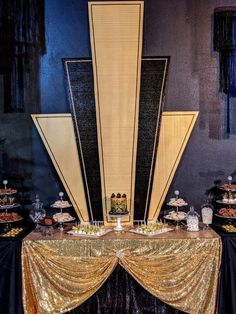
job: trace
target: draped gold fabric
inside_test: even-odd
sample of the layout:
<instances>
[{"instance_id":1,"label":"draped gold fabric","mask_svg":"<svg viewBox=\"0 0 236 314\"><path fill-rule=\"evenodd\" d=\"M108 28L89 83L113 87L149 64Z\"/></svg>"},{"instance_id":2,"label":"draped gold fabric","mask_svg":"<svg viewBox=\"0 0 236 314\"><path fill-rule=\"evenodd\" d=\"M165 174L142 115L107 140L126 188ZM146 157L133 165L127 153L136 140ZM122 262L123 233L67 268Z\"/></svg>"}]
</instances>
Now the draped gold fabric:
<instances>
[{"instance_id":1,"label":"draped gold fabric","mask_svg":"<svg viewBox=\"0 0 236 314\"><path fill-rule=\"evenodd\" d=\"M158 298L178 309L190 313L199 314L215 313L217 286L221 252L221 240L213 231L192 233L181 230L152 237L140 236L126 232L118 234L113 232L101 238L91 239L56 234L50 238L42 238L38 233L32 233L23 241L22 254L23 284L23 300L25 313L29 314L48 313L63 313L78 306L98 290L119 263L146 289Z\"/></svg>"}]
</instances>

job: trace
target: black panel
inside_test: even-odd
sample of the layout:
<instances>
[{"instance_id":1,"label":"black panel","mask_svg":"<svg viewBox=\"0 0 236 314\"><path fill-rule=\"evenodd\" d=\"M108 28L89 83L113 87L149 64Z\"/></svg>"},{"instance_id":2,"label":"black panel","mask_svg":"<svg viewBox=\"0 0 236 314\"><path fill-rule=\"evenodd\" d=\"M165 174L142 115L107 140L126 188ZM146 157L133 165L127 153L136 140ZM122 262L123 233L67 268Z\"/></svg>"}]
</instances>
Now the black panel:
<instances>
[{"instance_id":1,"label":"black panel","mask_svg":"<svg viewBox=\"0 0 236 314\"><path fill-rule=\"evenodd\" d=\"M169 58L142 58L141 75L140 100L139 115L138 140L137 150L136 171L135 193L134 208L134 219L139 220L146 219L147 217L150 199L150 194L152 187L154 169L159 136L159 129L163 104L163 99L165 83Z\"/></svg>"},{"instance_id":2,"label":"black panel","mask_svg":"<svg viewBox=\"0 0 236 314\"><path fill-rule=\"evenodd\" d=\"M77 60L69 59L71 60L64 59L64 66L67 78L67 84L75 132L78 150L79 153L84 185L90 218L96 220L103 220L101 190L101 184L99 160L97 137L96 114L96 110L94 93L93 74L92 64L91 60Z\"/></svg>"},{"instance_id":3,"label":"black panel","mask_svg":"<svg viewBox=\"0 0 236 314\"><path fill-rule=\"evenodd\" d=\"M101 182L99 160L97 137L96 114L96 110L94 93L93 72L91 60L65 59L64 62L66 73L68 77L67 82L71 105L71 109L80 159L88 207L91 208L90 218L97 220L103 220L102 208L101 189ZM169 58L146 58L142 59L141 74L140 101L139 116L138 139L136 170L134 213L134 219L140 220L145 218L145 209L148 209L152 185L156 154L159 135L159 128L162 110L162 101L168 62Z\"/></svg>"}]
</instances>

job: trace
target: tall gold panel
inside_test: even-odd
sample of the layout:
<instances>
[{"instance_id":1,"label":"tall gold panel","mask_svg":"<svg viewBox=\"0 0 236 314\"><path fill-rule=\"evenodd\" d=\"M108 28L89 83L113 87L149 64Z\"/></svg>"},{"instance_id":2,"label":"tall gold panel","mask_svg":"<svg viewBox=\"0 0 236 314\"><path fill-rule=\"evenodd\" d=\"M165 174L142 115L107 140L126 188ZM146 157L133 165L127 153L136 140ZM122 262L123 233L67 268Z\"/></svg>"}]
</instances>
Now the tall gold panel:
<instances>
[{"instance_id":1,"label":"tall gold panel","mask_svg":"<svg viewBox=\"0 0 236 314\"><path fill-rule=\"evenodd\" d=\"M156 165L154 171L154 177L149 210L148 219L153 220L157 219L163 203L173 178L191 134L193 128L195 124L198 114L198 112L186 111L188 112L164 112L162 116L162 121L161 125L159 142L156 161Z\"/></svg>"},{"instance_id":2,"label":"tall gold panel","mask_svg":"<svg viewBox=\"0 0 236 314\"><path fill-rule=\"evenodd\" d=\"M79 218L83 222L87 222L89 218L86 201L79 160L75 138L72 119L70 114L54 114L46 115L41 114L39 115L32 115L33 120L38 131L45 146L57 172L61 180L73 206Z\"/></svg>"},{"instance_id":3,"label":"tall gold panel","mask_svg":"<svg viewBox=\"0 0 236 314\"><path fill-rule=\"evenodd\" d=\"M143 1L108 1L100 2L89 2L89 11L90 33L93 62L97 125L102 192L104 221L108 222L107 213L110 208L110 195L113 193L126 193L128 200L128 208L131 214L124 222L132 222L134 202L135 172L137 143L139 105L140 74L142 47L143 15Z\"/></svg>"}]
</instances>

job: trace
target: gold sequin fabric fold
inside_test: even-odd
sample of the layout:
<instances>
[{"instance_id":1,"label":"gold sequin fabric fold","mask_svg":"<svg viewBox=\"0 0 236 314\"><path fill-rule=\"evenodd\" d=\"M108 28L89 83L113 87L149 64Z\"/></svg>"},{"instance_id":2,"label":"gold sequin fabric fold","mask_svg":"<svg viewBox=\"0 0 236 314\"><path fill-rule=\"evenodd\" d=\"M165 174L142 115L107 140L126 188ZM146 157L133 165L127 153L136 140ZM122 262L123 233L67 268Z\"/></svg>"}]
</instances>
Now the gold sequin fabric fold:
<instances>
[{"instance_id":1,"label":"gold sequin fabric fold","mask_svg":"<svg viewBox=\"0 0 236 314\"><path fill-rule=\"evenodd\" d=\"M145 289L158 298L172 306L187 313L200 314L215 313L218 279L221 255L221 242L219 237L213 233L204 238L186 232L177 237L173 231L164 237L154 237L136 236L128 233L120 235L109 234L102 238L91 239L83 238L72 238L50 239L36 238L29 236L23 241L22 252L23 296L24 309L26 314L51 314L64 313L80 305L98 290L110 275L119 262Z\"/></svg>"}]
</instances>

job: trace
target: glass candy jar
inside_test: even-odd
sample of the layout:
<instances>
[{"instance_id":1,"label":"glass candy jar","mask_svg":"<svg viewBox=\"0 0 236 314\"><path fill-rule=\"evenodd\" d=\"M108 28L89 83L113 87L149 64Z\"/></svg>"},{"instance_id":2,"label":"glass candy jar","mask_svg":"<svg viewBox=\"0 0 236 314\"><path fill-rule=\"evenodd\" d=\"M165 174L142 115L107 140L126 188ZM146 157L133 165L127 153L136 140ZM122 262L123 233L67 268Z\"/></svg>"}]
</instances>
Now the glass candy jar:
<instances>
[{"instance_id":1,"label":"glass candy jar","mask_svg":"<svg viewBox=\"0 0 236 314\"><path fill-rule=\"evenodd\" d=\"M187 230L190 231L199 231L199 216L197 212L195 211L193 206L191 206L189 212L187 214L186 218L187 226Z\"/></svg>"},{"instance_id":2,"label":"glass candy jar","mask_svg":"<svg viewBox=\"0 0 236 314\"><path fill-rule=\"evenodd\" d=\"M43 210L43 204L40 200L38 195L37 194L34 203L32 203L33 208L30 212L30 216L32 220L36 223L38 223L46 216L46 212L44 208Z\"/></svg>"},{"instance_id":3,"label":"glass candy jar","mask_svg":"<svg viewBox=\"0 0 236 314\"><path fill-rule=\"evenodd\" d=\"M204 230L205 230L209 229L209 225L212 224L213 216L213 206L207 202L207 203L202 205L201 207L202 221L205 226L204 225Z\"/></svg>"}]
</instances>

